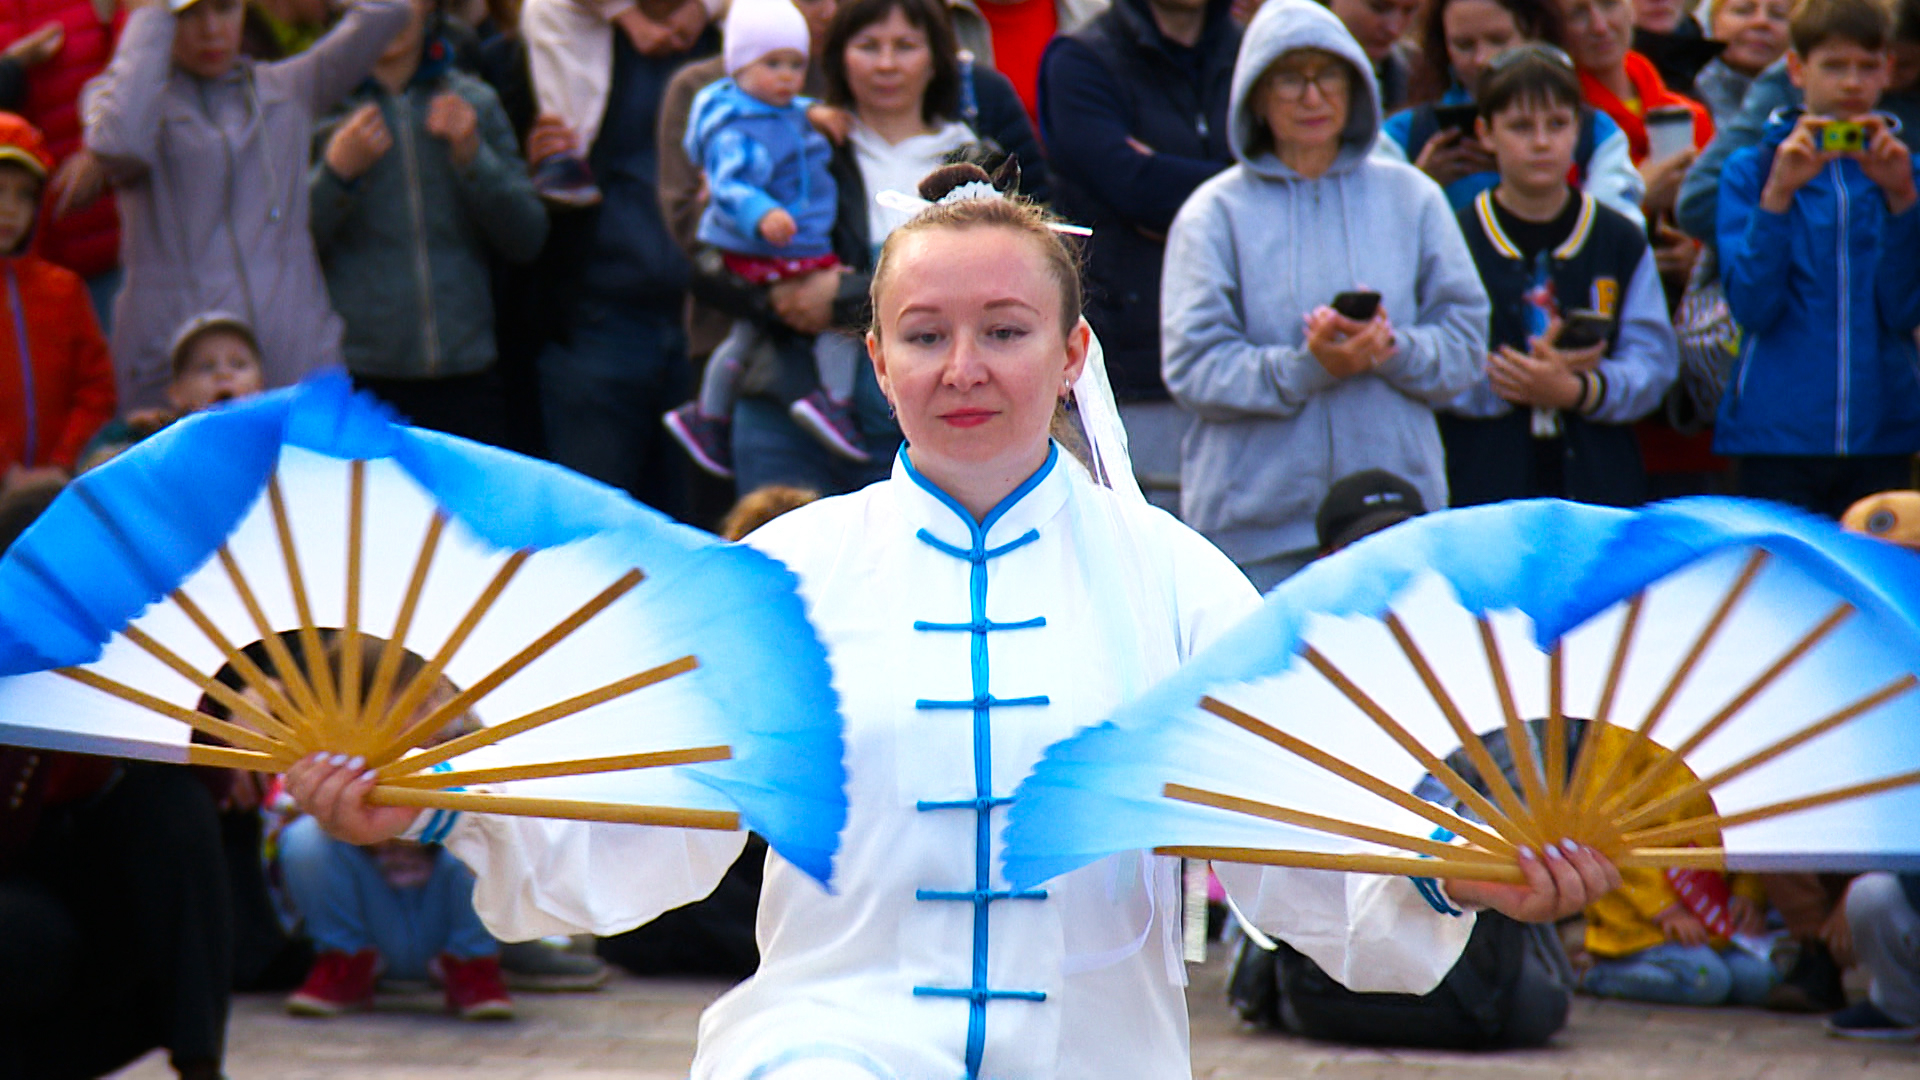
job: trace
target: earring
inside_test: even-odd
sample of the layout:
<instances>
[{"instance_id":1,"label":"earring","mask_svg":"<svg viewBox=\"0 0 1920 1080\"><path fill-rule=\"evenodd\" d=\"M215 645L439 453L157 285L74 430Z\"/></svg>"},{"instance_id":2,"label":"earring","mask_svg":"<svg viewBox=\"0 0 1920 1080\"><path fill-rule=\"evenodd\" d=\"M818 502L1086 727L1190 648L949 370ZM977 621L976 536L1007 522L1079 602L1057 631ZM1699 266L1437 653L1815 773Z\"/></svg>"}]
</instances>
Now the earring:
<instances>
[{"instance_id":1,"label":"earring","mask_svg":"<svg viewBox=\"0 0 1920 1080\"><path fill-rule=\"evenodd\" d=\"M889 420L897 419L897 411L893 401L890 397L886 399L887 403L887 415Z\"/></svg>"}]
</instances>

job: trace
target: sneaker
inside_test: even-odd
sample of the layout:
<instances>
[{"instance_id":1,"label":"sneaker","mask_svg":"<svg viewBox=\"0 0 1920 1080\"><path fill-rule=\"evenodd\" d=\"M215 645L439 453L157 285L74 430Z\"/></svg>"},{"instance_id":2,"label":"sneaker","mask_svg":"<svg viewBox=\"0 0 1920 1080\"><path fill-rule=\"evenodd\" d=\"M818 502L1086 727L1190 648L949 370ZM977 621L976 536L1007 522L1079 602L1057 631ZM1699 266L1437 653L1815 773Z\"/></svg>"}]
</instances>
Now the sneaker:
<instances>
[{"instance_id":1,"label":"sneaker","mask_svg":"<svg viewBox=\"0 0 1920 1080\"><path fill-rule=\"evenodd\" d=\"M535 168L532 183L535 192L545 202L561 208L587 208L602 202L602 194L585 160L577 154L563 153L549 156Z\"/></svg>"},{"instance_id":2,"label":"sneaker","mask_svg":"<svg viewBox=\"0 0 1920 1080\"><path fill-rule=\"evenodd\" d=\"M1840 968L1825 945L1817 941L1802 942L1799 954L1785 978L1770 990L1763 1004L1767 1010L1800 1013L1827 1013L1847 1005Z\"/></svg>"},{"instance_id":3,"label":"sneaker","mask_svg":"<svg viewBox=\"0 0 1920 1080\"><path fill-rule=\"evenodd\" d=\"M322 951L317 955L304 983L286 1002L286 1010L294 1016L329 1017L369 1007L373 1000L381 962L378 952L370 948L352 954L335 950Z\"/></svg>"},{"instance_id":4,"label":"sneaker","mask_svg":"<svg viewBox=\"0 0 1920 1080\"><path fill-rule=\"evenodd\" d=\"M1911 1024L1892 1018L1869 1001L1861 1001L1826 1018L1825 1025L1829 1034L1839 1038L1882 1041L1914 1041L1920 1038L1920 1024Z\"/></svg>"},{"instance_id":5,"label":"sneaker","mask_svg":"<svg viewBox=\"0 0 1920 1080\"><path fill-rule=\"evenodd\" d=\"M829 398L824 390L818 389L790 405L790 416L806 431L836 454L844 458L863 463L871 461L871 457L862 445L862 437L854 421L850 405Z\"/></svg>"},{"instance_id":6,"label":"sneaker","mask_svg":"<svg viewBox=\"0 0 1920 1080\"><path fill-rule=\"evenodd\" d=\"M465 1020L497 1020L512 1019L514 1007L503 980L499 956L485 956L464 960L444 952L432 962L432 972L443 982L447 1009Z\"/></svg>"},{"instance_id":7,"label":"sneaker","mask_svg":"<svg viewBox=\"0 0 1920 1080\"><path fill-rule=\"evenodd\" d=\"M730 420L702 415L696 403L689 402L666 413L662 419L668 431L701 469L719 478L732 480Z\"/></svg>"},{"instance_id":8,"label":"sneaker","mask_svg":"<svg viewBox=\"0 0 1920 1080\"><path fill-rule=\"evenodd\" d=\"M515 990L559 991L592 990L602 987L612 975L609 966L597 957L569 951L543 940L504 944L500 956L506 987Z\"/></svg>"}]
</instances>

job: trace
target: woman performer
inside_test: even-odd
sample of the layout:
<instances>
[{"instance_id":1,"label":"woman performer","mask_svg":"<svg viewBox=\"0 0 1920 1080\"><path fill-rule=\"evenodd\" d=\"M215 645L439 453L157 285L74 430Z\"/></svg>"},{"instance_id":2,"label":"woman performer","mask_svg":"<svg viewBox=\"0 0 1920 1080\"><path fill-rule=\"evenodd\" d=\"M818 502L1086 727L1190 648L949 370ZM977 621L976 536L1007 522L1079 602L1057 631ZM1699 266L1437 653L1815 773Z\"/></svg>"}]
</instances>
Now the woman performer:
<instances>
[{"instance_id":1,"label":"woman performer","mask_svg":"<svg viewBox=\"0 0 1920 1080\"><path fill-rule=\"evenodd\" d=\"M1028 891L1011 892L998 872L998 836L1012 791L1048 744L1100 719L1231 627L1258 599L1230 561L1170 516L1100 485L1048 433L1063 400L1076 391L1099 446L1113 405L1090 349L1075 264L1041 210L997 195L977 168L953 165L921 186L935 204L888 237L873 279L872 365L908 440L886 482L798 509L755 533L752 542L794 569L831 656L845 719L850 811L830 893L772 856L758 919L762 967L705 1013L693 1075L700 1078L1184 1078L1190 1074L1174 859L1118 855ZM706 894L742 847L743 835L467 815L446 832L446 844L477 871L476 907L494 931L509 938L579 931L614 933ZM1364 989L1426 990L1454 964L1473 920L1440 912L1406 879L1251 868L1236 878L1242 911ZM1453 906L1488 906L1531 920L1567 915L1618 884L1617 872L1591 851L1576 849L1527 862L1528 886L1448 885ZM293 793L335 834L361 844L421 828L416 810L367 806L364 764L311 757L289 773Z\"/></svg>"}]
</instances>

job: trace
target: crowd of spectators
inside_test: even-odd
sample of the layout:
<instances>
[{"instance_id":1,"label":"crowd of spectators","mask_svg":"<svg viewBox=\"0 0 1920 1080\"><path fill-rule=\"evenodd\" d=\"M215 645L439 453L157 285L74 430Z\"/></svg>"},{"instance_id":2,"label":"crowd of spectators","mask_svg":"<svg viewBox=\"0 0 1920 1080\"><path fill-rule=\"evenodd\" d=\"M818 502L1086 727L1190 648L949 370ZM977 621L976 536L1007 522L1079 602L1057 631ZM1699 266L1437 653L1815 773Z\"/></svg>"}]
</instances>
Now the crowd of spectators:
<instances>
[{"instance_id":1,"label":"crowd of spectators","mask_svg":"<svg viewBox=\"0 0 1920 1080\"><path fill-rule=\"evenodd\" d=\"M901 439L862 350L874 257L922 175L965 158L1092 231L1083 249L1086 296L1146 491L1217 544L1264 590L1327 550L1327 508L1362 496L1424 509L1547 495L1622 506L1698 491L1755 494L1832 516L1873 491L1909 487L1920 438L1920 195L1906 141L1920 118L1920 0L1272 0L731 0L189 0L0 0L0 517L9 540L65 480L186 414L336 366L415 424L551 458L680 519L715 526L736 494L767 511L883 477ZM340 853L300 823L273 833L278 905L298 909L323 961L309 974L260 878L260 792L230 779L180 783L177 769L2 751L0 805L0 970L43 972L50 991L14 1000L22 979L0 980L0 1076L94 1076L158 1044L186 1076L217 1076L228 986L278 985L309 1015L365 1004L380 970L447 980L450 1004L474 1017L508 1013L496 946L460 907L472 881L434 852ZM1713 924L1686 904L1702 885L1649 874L1599 908L1563 984L1623 997L1841 1010L1840 971L1858 958L1874 991L1830 1022L1845 1035L1920 1034L1920 887L1912 877L1767 877L1735 883L1736 916ZM117 1018L87 1055L65 1055L54 1016ZM348 913L341 898L374 889L435 898ZM658 934L609 950L637 970L660 967ZM90 993L180 987L169 1009ZM523 965L575 980L602 976L547 952ZM714 933L728 971L753 961L735 931ZM1771 925L1791 966L1751 951ZM716 925L752 910L735 895Z\"/></svg>"}]
</instances>

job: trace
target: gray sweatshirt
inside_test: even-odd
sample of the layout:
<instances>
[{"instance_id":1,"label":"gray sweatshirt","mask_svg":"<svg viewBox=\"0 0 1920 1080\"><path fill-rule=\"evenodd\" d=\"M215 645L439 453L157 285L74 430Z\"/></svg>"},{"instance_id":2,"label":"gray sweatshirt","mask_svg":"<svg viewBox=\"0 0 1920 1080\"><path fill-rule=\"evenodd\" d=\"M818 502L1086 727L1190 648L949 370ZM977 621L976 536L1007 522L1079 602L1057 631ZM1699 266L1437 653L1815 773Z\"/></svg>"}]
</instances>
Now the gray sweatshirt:
<instances>
[{"instance_id":1,"label":"gray sweatshirt","mask_svg":"<svg viewBox=\"0 0 1920 1080\"><path fill-rule=\"evenodd\" d=\"M1478 381L1483 373L1490 306L1444 192L1417 168L1369 156L1381 124L1377 93L1366 55L1336 17L1312 0L1269 0L1247 29L1234 74L1229 115L1235 165L1202 185L1181 209L1169 234L1162 291L1163 375L1173 398L1198 418L1183 446L1182 517L1240 564L1314 548L1314 514L1332 482L1359 469L1384 468L1411 480L1431 508L1446 506L1444 457L1432 411ZM1281 163L1271 150L1249 155L1258 118L1250 98L1255 82L1283 53L1303 47L1327 51L1345 59L1356 74L1340 154L1326 174L1308 180ZM1351 288L1377 290L1395 329L1397 352L1374 371L1338 381L1305 349L1305 314Z\"/></svg>"},{"instance_id":2,"label":"gray sweatshirt","mask_svg":"<svg viewBox=\"0 0 1920 1080\"><path fill-rule=\"evenodd\" d=\"M308 158L313 124L359 83L410 16L408 0L362 0L349 6L340 23L304 53L278 63L258 64L244 58L221 80L203 80L175 67L170 58L176 20L167 3L145 5L129 17L111 64L82 91L86 146L105 162L119 197L125 284L116 300L111 341L123 411L161 405L169 376L168 345L186 319L214 309L246 316L259 336L267 385L287 385L314 369L341 364L341 322L330 306L309 229Z\"/></svg>"}]
</instances>

